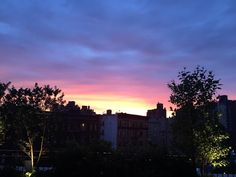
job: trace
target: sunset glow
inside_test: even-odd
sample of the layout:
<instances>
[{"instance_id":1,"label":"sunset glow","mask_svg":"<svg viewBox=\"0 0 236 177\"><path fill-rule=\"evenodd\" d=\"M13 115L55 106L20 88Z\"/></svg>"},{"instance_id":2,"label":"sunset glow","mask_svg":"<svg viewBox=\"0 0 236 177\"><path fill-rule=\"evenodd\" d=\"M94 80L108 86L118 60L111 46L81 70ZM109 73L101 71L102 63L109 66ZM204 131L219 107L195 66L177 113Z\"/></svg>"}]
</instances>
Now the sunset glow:
<instances>
[{"instance_id":1,"label":"sunset glow","mask_svg":"<svg viewBox=\"0 0 236 177\"><path fill-rule=\"evenodd\" d=\"M97 111L95 112L102 114L106 112L106 109L111 109L114 113L119 112L123 112L141 115L146 115L147 110L153 107L150 106L156 106L154 105L148 105L148 103L145 103L145 100L140 100L132 98L124 98L117 96L113 96L105 95L101 96L93 95L81 95L83 96L77 95L69 95L65 98L67 98L67 100L75 100L77 104L82 105L91 105L92 110L93 109Z\"/></svg>"}]
</instances>

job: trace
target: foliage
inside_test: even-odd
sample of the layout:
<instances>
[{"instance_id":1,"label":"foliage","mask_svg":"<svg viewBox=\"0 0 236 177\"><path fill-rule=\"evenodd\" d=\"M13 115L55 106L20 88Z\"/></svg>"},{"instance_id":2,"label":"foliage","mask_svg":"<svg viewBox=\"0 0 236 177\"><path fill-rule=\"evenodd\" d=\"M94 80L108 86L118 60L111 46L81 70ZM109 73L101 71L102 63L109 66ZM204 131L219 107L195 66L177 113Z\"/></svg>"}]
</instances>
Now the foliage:
<instances>
[{"instance_id":1,"label":"foliage","mask_svg":"<svg viewBox=\"0 0 236 177\"><path fill-rule=\"evenodd\" d=\"M205 166L209 164L214 165L226 165L224 158L226 157L229 152L230 148L225 145L225 141L229 138L220 125L219 120L214 107L214 102L216 98L217 91L221 87L220 80L215 79L213 72L207 70L202 67L198 66L193 72L185 70L187 69L185 67L183 71L179 72L178 78L179 82L172 81L168 86L172 92L170 98L170 102L176 105L175 114L175 122L173 126L174 135L175 143L178 148L180 152L192 159L193 164L195 167L195 162L200 162L202 173L204 173Z\"/></svg>"},{"instance_id":2,"label":"foliage","mask_svg":"<svg viewBox=\"0 0 236 177\"><path fill-rule=\"evenodd\" d=\"M41 157L46 151L46 147L50 144L50 121L52 121L53 111L55 109L60 105L64 103L63 96L60 89L56 88L57 87L52 88L48 85L41 87L36 83L32 89L28 88L20 88L18 89L13 86L11 88L7 88L3 97L2 96L1 113L2 117L1 117L4 127L4 133L5 139L4 140L6 144L12 143L17 145L31 160L31 168L34 169Z\"/></svg>"},{"instance_id":3,"label":"foliage","mask_svg":"<svg viewBox=\"0 0 236 177\"><path fill-rule=\"evenodd\" d=\"M209 103L213 101L216 96L216 90L221 89L220 86L221 86L220 82L221 81L214 78L215 77L212 71L208 71L202 67L197 66L193 72L189 71L187 71L185 67L183 71L179 72L178 76L179 84L174 81L173 81L167 86L171 89L172 93L169 100L179 108L187 107L191 106L195 108L202 106L206 106Z\"/></svg>"},{"instance_id":4,"label":"foliage","mask_svg":"<svg viewBox=\"0 0 236 177\"><path fill-rule=\"evenodd\" d=\"M203 165L210 164L215 167L219 167L226 166L229 162L224 158L227 157L229 153L231 148L225 145L224 142L230 137L218 127L220 125L214 124L209 120L200 128L202 129L194 130L194 135L196 144L198 145L197 147L197 151L196 151L198 159L202 164Z\"/></svg>"},{"instance_id":5,"label":"foliage","mask_svg":"<svg viewBox=\"0 0 236 177\"><path fill-rule=\"evenodd\" d=\"M2 119L2 106L3 98L5 95L6 91L8 88L10 84L10 82L6 83L1 83L0 81L0 144L2 143L4 136L4 130L5 126L4 128L4 123Z\"/></svg>"}]
</instances>

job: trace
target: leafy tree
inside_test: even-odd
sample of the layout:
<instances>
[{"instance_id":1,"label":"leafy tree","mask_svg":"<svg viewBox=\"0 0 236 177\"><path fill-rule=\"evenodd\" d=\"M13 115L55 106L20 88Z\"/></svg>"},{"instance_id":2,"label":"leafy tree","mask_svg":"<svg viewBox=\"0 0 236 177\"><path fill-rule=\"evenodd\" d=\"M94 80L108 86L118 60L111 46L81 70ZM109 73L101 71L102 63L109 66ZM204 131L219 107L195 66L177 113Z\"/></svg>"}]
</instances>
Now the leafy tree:
<instances>
[{"instance_id":1,"label":"leafy tree","mask_svg":"<svg viewBox=\"0 0 236 177\"><path fill-rule=\"evenodd\" d=\"M230 148L224 145L225 140L229 138L221 126L214 110L214 102L216 98L217 90L221 88L220 80L215 79L215 75L210 71L208 71L204 68L199 66L193 71L187 71L186 68L178 74L178 78L179 82L172 81L168 86L172 92L170 98L170 102L176 106L175 113L175 122L173 126L174 137L176 146L181 153L189 157L192 161L194 169L196 168L196 162L198 162L202 165L200 166L202 175L204 175L206 165L210 164L215 166L220 165L227 165L223 159L229 152Z\"/></svg>"},{"instance_id":2,"label":"leafy tree","mask_svg":"<svg viewBox=\"0 0 236 177\"><path fill-rule=\"evenodd\" d=\"M0 81L0 105L2 103L2 99L4 96L6 91L10 84L10 82L6 83L1 83Z\"/></svg>"},{"instance_id":3,"label":"leafy tree","mask_svg":"<svg viewBox=\"0 0 236 177\"><path fill-rule=\"evenodd\" d=\"M0 143L1 145L4 137L4 121L3 123L1 112L3 111L1 111L2 109L2 105L1 107L3 98L5 95L6 91L10 84L10 82L6 83L1 83L0 81Z\"/></svg>"},{"instance_id":4,"label":"leafy tree","mask_svg":"<svg viewBox=\"0 0 236 177\"><path fill-rule=\"evenodd\" d=\"M34 170L40 160L42 156L46 151L46 147L52 142L50 131L53 129L50 128L53 116L53 110L64 103L63 96L64 96L60 89L55 87L53 88L48 85L41 87L36 83L32 89L28 88L21 88L17 89L13 86L7 89L5 94L2 99L1 109L2 121L4 125L5 143L12 142L17 145L20 149L22 151L30 158L32 171Z\"/></svg>"}]
</instances>

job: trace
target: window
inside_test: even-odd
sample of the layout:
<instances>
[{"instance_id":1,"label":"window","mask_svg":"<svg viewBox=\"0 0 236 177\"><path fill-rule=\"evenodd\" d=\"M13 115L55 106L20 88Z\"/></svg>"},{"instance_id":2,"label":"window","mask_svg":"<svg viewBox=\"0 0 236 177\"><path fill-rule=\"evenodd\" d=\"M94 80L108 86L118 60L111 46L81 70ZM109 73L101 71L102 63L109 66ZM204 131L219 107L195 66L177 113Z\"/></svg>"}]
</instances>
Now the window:
<instances>
[{"instance_id":1,"label":"window","mask_svg":"<svg viewBox=\"0 0 236 177\"><path fill-rule=\"evenodd\" d=\"M86 124L85 123L81 123L81 129L83 132L86 128Z\"/></svg>"}]
</instances>

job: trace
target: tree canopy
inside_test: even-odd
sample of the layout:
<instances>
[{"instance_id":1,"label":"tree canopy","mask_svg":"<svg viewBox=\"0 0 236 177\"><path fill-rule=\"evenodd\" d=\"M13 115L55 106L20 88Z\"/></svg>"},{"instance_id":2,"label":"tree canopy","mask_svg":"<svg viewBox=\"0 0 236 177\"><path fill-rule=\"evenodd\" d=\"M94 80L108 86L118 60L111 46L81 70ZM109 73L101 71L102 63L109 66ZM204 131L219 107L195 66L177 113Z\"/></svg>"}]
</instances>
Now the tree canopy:
<instances>
[{"instance_id":1,"label":"tree canopy","mask_svg":"<svg viewBox=\"0 0 236 177\"><path fill-rule=\"evenodd\" d=\"M185 67L184 70L179 72L178 77L179 82L172 81L168 86L171 89L172 93L170 97L170 99L171 103L175 104L178 108L182 108L188 106L196 107L205 106L215 100L217 92L217 90L222 88L221 87L220 81L219 79L215 79L215 77L212 71L208 71L204 68L199 66L193 71L187 71Z\"/></svg>"},{"instance_id":2,"label":"tree canopy","mask_svg":"<svg viewBox=\"0 0 236 177\"><path fill-rule=\"evenodd\" d=\"M214 166L221 165L226 165L224 158L229 152L230 148L224 144L229 137L223 129L219 121L216 109L215 102L217 95L217 90L221 89L220 79L215 79L215 76L212 71L208 71L203 67L197 66L194 71L187 71L186 68L178 74L178 82L172 81L168 85L171 91L170 102L176 106L175 113L175 121L173 128L175 144L179 151L181 153L188 156L192 160L194 167L198 161L203 175L206 165L210 165Z\"/></svg>"},{"instance_id":3,"label":"tree canopy","mask_svg":"<svg viewBox=\"0 0 236 177\"><path fill-rule=\"evenodd\" d=\"M33 170L41 158L43 153L45 153L47 145L49 145L51 136L50 133L50 123L52 119L53 110L64 103L63 97L64 95L61 90L56 87L53 88L48 85L41 87L36 83L33 88L20 88L18 89L13 86L10 87L10 83L6 84L2 83L0 84L1 106L0 113L1 117L2 131L4 134L2 141L8 144L15 145L29 157L31 161L31 166Z\"/></svg>"}]
</instances>

